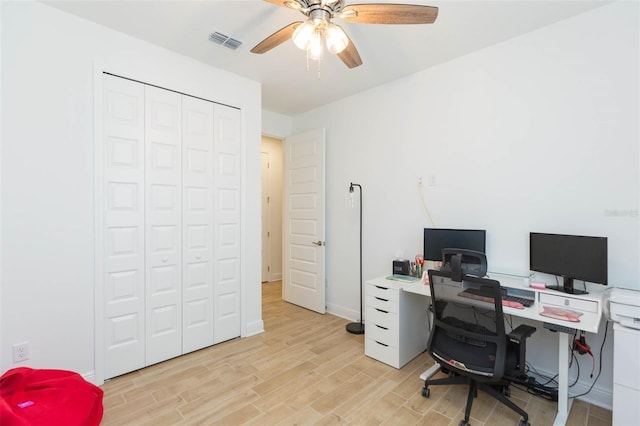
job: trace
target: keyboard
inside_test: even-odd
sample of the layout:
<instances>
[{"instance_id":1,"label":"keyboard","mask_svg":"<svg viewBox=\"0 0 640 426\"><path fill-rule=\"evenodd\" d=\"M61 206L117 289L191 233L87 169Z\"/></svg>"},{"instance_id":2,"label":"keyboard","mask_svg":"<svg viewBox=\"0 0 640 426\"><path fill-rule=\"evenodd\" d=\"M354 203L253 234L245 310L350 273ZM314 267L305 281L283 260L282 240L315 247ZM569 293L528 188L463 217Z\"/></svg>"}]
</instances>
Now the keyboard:
<instances>
[{"instance_id":1,"label":"keyboard","mask_svg":"<svg viewBox=\"0 0 640 426\"><path fill-rule=\"evenodd\" d=\"M534 300L522 297L514 296L506 294L504 290L503 291L502 298L503 306L512 307L521 309L525 307L529 307L534 304ZM485 291L480 288L467 288L462 292L457 295L471 298L488 301L492 301L493 299L490 292ZM523 307L517 306L519 305Z\"/></svg>"}]
</instances>

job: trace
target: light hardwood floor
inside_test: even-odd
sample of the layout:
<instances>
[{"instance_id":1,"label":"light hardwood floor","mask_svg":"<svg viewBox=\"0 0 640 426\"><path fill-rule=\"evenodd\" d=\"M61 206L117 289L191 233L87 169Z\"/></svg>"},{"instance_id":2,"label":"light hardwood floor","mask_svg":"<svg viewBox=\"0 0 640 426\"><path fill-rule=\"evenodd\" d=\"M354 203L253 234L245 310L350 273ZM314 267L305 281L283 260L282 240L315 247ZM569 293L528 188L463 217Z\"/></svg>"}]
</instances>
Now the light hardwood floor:
<instances>
[{"instance_id":1,"label":"light hardwood floor","mask_svg":"<svg viewBox=\"0 0 640 426\"><path fill-rule=\"evenodd\" d=\"M266 333L242 339L236 339L115 378L105 384L103 425L147 424L152 425L187 425L204 424L227 425L457 425L462 416L466 398L466 388L462 386L432 386L429 400L421 396L422 382L418 375L434 362L427 354L422 354L399 370L364 356L364 340L362 335L351 335L345 331L346 320L330 315L321 315L281 301L281 283L263 284L263 317ZM480 391L471 411L471 425L517 425L518 416ZM511 397L529 413L531 425L552 425L557 405L513 388ZM573 405L568 425L611 425L611 412L577 400Z\"/></svg>"}]
</instances>

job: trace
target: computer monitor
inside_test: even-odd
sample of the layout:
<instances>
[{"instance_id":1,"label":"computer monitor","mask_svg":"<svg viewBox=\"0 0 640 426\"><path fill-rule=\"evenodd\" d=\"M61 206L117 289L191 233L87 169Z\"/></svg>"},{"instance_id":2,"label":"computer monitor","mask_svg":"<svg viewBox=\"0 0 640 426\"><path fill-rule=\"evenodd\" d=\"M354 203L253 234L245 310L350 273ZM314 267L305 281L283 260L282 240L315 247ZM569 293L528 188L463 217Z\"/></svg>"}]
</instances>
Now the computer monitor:
<instances>
[{"instance_id":1,"label":"computer monitor","mask_svg":"<svg viewBox=\"0 0 640 426\"><path fill-rule=\"evenodd\" d=\"M586 294L587 290L579 290L574 288L573 281L578 280L600 284L607 285L608 272L607 253L607 237L600 237L554 234L530 232L530 270L564 277L562 285L547 287L573 294Z\"/></svg>"},{"instance_id":2,"label":"computer monitor","mask_svg":"<svg viewBox=\"0 0 640 426\"><path fill-rule=\"evenodd\" d=\"M442 250L446 248L454 248L472 250L485 253L486 235L486 230L454 229L424 228L423 241L424 246L423 251L424 259L434 261L442 261L443 257Z\"/></svg>"}]
</instances>

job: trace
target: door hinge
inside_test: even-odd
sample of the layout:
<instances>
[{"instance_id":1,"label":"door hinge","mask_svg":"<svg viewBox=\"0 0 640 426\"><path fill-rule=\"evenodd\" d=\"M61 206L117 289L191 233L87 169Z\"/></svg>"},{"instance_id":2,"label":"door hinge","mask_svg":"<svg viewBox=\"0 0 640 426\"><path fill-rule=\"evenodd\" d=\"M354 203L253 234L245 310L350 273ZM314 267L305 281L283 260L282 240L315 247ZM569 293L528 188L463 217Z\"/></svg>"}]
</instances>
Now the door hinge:
<instances>
[{"instance_id":1,"label":"door hinge","mask_svg":"<svg viewBox=\"0 0 640 426\"><path fill-rule=\"evenodd\" d=\"M267 196L267 203L270 203L270 196Z\"/></svg>"},{"instance_id":2,"label":"door hinge","mask_svg":"<svg viewBox=\"0 0 640 426\"><path fill-rule=\"evenodd\" d=\"M270 266L268 266L267 269L268 272L270 272Z\"/></svg>"}]
</instances>

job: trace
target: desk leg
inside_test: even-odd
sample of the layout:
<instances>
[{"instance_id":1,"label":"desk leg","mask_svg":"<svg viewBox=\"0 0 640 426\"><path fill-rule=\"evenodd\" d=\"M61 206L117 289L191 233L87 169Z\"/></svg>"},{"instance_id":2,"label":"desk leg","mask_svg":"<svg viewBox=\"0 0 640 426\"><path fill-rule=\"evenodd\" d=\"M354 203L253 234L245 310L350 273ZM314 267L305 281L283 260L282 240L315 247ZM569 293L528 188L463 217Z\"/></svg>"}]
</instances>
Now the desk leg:
<instances>
[{"instance_id":1,"label":"desk leg","mask_svg":"<svg viewBox=\"0 0 640 426\"><path fill-rule=\"evenodd\" d=\"M568 353L569 338L568 333L558 332L559 342L559 360L558 393L558 411L554 422L554 426L560 426L566 424L571 406L568 396L569 366L569 351Z\"/></svg>"}]
</instances>

